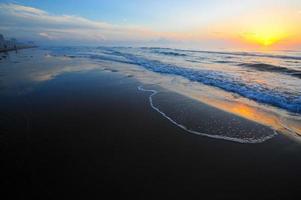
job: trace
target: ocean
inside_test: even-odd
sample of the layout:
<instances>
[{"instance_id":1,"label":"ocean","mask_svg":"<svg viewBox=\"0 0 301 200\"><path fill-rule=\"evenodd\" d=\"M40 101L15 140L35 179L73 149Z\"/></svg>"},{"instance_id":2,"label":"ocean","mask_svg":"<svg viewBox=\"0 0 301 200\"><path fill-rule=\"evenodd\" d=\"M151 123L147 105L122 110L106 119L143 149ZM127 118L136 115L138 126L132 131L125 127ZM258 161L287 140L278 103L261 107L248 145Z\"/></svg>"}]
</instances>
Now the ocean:
<instances>
[{"instance_id":1,"label":"ocean","mask_svg":"<svg viewBox=\"0 0 301 200\"><path fill-rule=\"evenodd\" d=\"M297 51L244 52L240 51L208 51L188 50L169 48L144 47L50 47L45 49L50 51L52 56L63 56L71 58L77 58L88 59L96 63L101 63L106 65L108 69L122 72L134 76L146 84L144 90L155 91L151 88L154 84L177 92L248 119L270 127L279 132L283 132L299 140L299 136L301 133L301 52ZM175 106L175 110L171 113L165 113L164 108L158 109L160 104L163 100L157 100L157 104L156 108L172 121L190 132L202 134L207 134L196 128L195 122L187 122L186 117L178 118L179 114L185 110L189 109L189 105L185 106ZM224 137L235 141L252 143L261 142L272 137L271 135L261 136L259 137L252 135L248 137L235 137L224 135ZM219 133L213 137L220 137Z\"/></svg>"},{"instance_id":2,"label":"ocean","mask_svg":"<svg viewBox=\"0 0 301 200\"><path fill-rule=\"evenodd\" d=\"M50 81L56 82L57 77L65 76L68 74L101 70L119 73L139 81L141 85L136 90L149 95L149 105L163 117L187 132L208 137L243 143L262 143L281 133L300 142L301 128L301 52L293 51L253 52L223 51L204 51L148 47L42 47L38 49L4 55L1 61L2 87L0 91L2 96L19 95L25 95L29 92L34 91L43 83ZM219 131L208 130L201 126L209 122L199 117L203 115L202 106L197 106L200 102L271 128L275 132L259 131L255 127L254 131L246 132L239 125L236 119L233 119L223 126L218 125L213 112L208 118L211 126L219 126ZM187 98L181 98L177 96L172 97L174 92Z\"/></svg>"}]
</instances>

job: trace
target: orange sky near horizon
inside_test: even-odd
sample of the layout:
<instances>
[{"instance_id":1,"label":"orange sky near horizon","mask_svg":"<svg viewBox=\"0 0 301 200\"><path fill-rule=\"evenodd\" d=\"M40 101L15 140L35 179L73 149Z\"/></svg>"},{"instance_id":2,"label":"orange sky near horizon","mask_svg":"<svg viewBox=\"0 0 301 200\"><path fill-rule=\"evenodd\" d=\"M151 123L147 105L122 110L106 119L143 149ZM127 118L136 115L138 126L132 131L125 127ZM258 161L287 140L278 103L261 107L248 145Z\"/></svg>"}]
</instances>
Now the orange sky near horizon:
<instances>
[{"instance_id":1,"label":"orange sky near horizon","mask_svg":"<svg viewBox=\"0 0 301 200\"><path fill-rule=\"evenodd\" d=\"M187 40L197 41L216 40L226 41L235 46L252 49L270 49L293 48L301 46L301 12L297 12L294 10L272 10L259 11L217 21L205 27L204 26L197 29L192 29L188 31L178 32L172 32L166 33L166 37L184 41Z\"/></svg>"},{"instance_id":2,"label":"orange sky near horizon","mask_svg":"<svg viewBox=\"0 0 301 200\"><path fill-rule=\"evenodd\" d=\"M223 1L215 0L207 1L191 0L187 1L169 1L175 4L172 8L164 1L160 2L148 1L150 7L158 12L140 13L134 6L131 12L124 10L125 14L119 16L119 12L112 10L113 22L105 21L106 16L98 16L99 18L91 19L85 15L85 10L78 9L79 14L67 13L56 13L51 10L44 10L40 8L12 3L0 3L0 15L3 20L0 26L1 33L10 37L36 41L47 44L60 44L64 43L81 45L86 44L98 45L105 44L116 45L165 46L171 45L180 46L208 49L244 49L248 50L267 49L301 49L301 0L295 0L231 0ZM107 3L97 5L101 8L106 7ZM143 8L145 3L139 3Z\"/></svg>"},{"instance_id":3,"label":"orange sky near horizon","mask_svg":"<svg viewBox=\"0 0 301 200\"><path fill-rule=\"evenodd\" d=\"M301 45L301 13L295 11L289 10L269 10L253 12L245 15L239 16L236 18L228 19L215 25L213 29L220 33L220 37L233 42L247 47L254 48L265 48L269 49L278 48L287 48L296 46ZM218 37L216 34L214 37Z\"/></svg>"}]
</instances>

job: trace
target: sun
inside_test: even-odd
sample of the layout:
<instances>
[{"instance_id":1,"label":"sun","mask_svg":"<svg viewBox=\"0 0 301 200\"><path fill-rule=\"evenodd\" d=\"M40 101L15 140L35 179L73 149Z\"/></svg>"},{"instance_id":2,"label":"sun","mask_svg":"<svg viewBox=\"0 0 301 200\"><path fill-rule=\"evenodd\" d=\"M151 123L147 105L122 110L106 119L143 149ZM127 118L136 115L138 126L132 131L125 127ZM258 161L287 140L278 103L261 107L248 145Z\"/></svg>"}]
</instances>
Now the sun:
<instances>
[{"instance_id":1,"label":"sun","mask_svg":"<svg viewBox=\"0 0 301 200\"><path fill-rule=\"evenodd\" d=\"M248 42L262 46L267 47L277 43L283 40L287 37L287 33L285 32L285 28L276 27L266 26L262 26L264 27L259 27L255 29L251 30L251 32L248 32L243 35L244 39Z\"/></svg>"},{"instance_id":2,"label":"sun","mask_svg":"<svg viewBox=\"0 0 301 200\"><path fill-rule=\"evenodd\" d=\"M282 39L282 37L279 37L281 36L273 33L255 33L255 36L253 38L254 41L259 44L263 46L270 46L274 44Z\"/></svg>"},{"instance_id":3,"label":"sun","mask_svg":"<svg viewBox=\"0 0 301 200\"><path fill-rule=\"evenodd\" d=\"M300 30L299 26L301 18L298 18L290 12L281 10L271 10L269 11L260 11L249 14L237 20L237 29L241 34L242 43L243 42L260 47L269 47L268 49L285 45L299 34Z\"/></svg>"}]
</instances>

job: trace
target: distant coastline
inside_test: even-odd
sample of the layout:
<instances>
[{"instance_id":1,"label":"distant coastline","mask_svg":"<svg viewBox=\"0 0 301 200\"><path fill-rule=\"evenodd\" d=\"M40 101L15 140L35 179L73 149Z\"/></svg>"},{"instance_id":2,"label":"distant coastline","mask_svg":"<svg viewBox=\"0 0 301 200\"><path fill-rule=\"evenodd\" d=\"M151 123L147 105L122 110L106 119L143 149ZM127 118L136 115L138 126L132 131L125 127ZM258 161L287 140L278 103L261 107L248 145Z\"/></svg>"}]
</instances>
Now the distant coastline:
<instances>
[{"instance_id":1,"label":"distant coastline","mask_svg":"<svg viewBox=\"0 0 301 200\"><path fill-rule=\"evenodd\" d=\"M33 43L35 42L20 42L13 38L6 40L2 34L0 34L0 53L3 52L15 51L23 49L31 48L35 48L38 46Z\"/></svg>"},{"instance_id":2,"label":"distant coastline","mask_svg":"<svg viewBox=\"0 0 301 200\"><path fill-rule=\"evenodd\" d=\"M22 50L23 49L35 48L39 47L36 45L26 45L22 46L18 46L15 48L0 48L0 53L2 53L12 51Z\"/></svg>"}]
</instances>

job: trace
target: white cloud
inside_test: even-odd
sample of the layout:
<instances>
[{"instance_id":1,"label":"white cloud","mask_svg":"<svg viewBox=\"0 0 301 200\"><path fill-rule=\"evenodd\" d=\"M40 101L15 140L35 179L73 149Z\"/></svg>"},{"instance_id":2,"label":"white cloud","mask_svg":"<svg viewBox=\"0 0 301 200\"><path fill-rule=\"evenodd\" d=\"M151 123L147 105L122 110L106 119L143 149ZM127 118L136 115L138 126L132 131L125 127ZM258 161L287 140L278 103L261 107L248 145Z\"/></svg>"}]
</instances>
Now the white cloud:
<instances>
[{"instance_id":1,"label":"white cloud","mask_svg":"<svg viewBox=\"0 0 301 200\"><path fill-rule=\"evenodd\" d=\"M122 21L120 25L112 24L101 21L91 20L80 16L68 15L55 15L40 9L21 5L14 3L0 3L0 33L4 34L5 37L12 37L23 40L37 41L38 44L42 44L67 45L71 44L82 45L100 45L104 44L119 45L124 45L155 46L164 46L164 47L180 45L194 46L199 47L200 44L208 46L213 42L199 34L207 35L202 31L196 30L195 33L191 30L185 31L175 31L165 32L152 30L146 27L135 26L129 24L126 18Z\"/></svg>"},{"instance_id":2,"label":"white cloud","mask_svg":"<svg viewBox=\"0 0 301 200\"><path fill-rule=\"evenodd\" d=\"M31 39L38 38L41 40L64 40L81 42L124 41L136 41L149 40L157 38L159 34L143 27L132 26L128 25L116 25L103 22L90 20L84 17L69 15L53 15L43 10L31 7L14 4L8 4L2 3L0 6L0 19L1 17L0 31L12 37L18 37Z\"/></svg>"},{"instance_id":3,"label":"white cloud","mask_svg":"<svg viewBox=\"0 0 301 200\"><path fill-rule=\"evenodd\" d=\"M39 33L40 36L50 39L56 39L54 37L49 35L49 34L45 32L43 32Z\"/></svg>"},{"instance_id":4,"label":"white cloud","mask_svg":"<svg viewBox=\"0 0 301 200\"><path fill-rule=\"evenodd\" d=\"M46 12L32 7L30 7L14 4L1 4L0 7L1 11L3 9L8 11L14 13L22 12L24 14L28 13L26 14L38 15L42 15L46 14Z\"/></svg>"}]
</instances>

